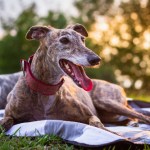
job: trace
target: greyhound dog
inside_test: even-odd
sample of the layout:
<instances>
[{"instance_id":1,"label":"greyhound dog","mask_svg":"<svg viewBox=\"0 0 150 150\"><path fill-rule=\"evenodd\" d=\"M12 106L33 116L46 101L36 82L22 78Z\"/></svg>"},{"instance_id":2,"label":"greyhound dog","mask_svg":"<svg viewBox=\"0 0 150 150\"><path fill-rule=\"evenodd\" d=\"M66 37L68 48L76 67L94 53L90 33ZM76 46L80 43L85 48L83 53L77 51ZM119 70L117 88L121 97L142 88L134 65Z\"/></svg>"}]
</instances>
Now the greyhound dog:
<instances>
[{"instance_id":1,"label":"greyhound dog","mask_svg":"<svg viewBox=\"0 0 150 150\"><path fill-rule=\"evenodd\" d=\"M13 89L9 94L7 98L8 103L6 104L4 119L0 120L0 124L6 131L15 124L25 122L48 119L55 119L85 123L93 126L105 129L103 123L117 122L118 118L122 115L131 118L135 118L148 124L150 124L150 117L144 115L135 111L128 106L124 90L120 86L99 80L91 80L85 73L83 67L98 65L101 59L96 54L86 47L84 41L88 34L85 28L79 24L69 26L64 29L56 29L50 26L34 26L30 28L26 35L27 40L37 40L41 43L34 55L27 61L22 59L22 67L24 75L19 78Z\"/></svg>"}]
</instances>

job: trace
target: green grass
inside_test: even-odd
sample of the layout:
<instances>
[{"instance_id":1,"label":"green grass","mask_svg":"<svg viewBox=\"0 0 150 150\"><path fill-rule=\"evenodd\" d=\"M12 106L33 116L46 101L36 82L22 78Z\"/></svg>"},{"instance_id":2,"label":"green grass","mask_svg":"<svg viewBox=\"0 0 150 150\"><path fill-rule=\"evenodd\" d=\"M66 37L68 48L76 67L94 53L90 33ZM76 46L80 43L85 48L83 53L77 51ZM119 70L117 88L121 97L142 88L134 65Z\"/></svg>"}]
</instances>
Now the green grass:
<instances>
[{"instance_id":1,"label":"green grass","mask_svg":"<svg viewBox=\"0 0 150 150\"><path fill-rule=\"evenodd\" d=\"M0 139L0 150L34 150L44 150L48 149L53 150L73 150L76 148L72 145L69 145L62 141L60 138L53 135L44 135L46 136L32 138L28 137L12 137L3 135Z\"/></svg>"},{"instance_id":2,"label":"green grass","mask_svg":"<svg viewBox=\"0 0 150 150\"><path fill-rule=\"evenodd\" d=\"M3 130L0 134L0 150L74 150L76 149L73 145L67 144L60 138L54 135L47 135L36 137L24 137L6 136Z\"/></svg>"},{"instance_id":3,"label":"green grass","mask_svg":"<svg viewBox=\"0 0 150 150\"><path fill-rule=\"evenodd\" d=\"M150 102L150 95L142 95L134 94L130 94L128 97L135 99L140 100L147 102Z\"/></svg>"},{"instance_id":4,"label":"green grass","mask_svg":"<svg viewBox=\"0 0 150 150\"><path fill-rule=\"evenodd\" d=\"M52 135L47 135L39 137L32 138L28 137L12 137L4 135L1 135L0 140L0 150L85 150L95 150L91 148L77 147L73 146L75 145L68 144L64 142L59 137ZM103 150L115 150L115 146L110 146L108 147L101 149ZM142 150L150 150L150 147L148 145L144 145L144 149ZM133 148L127 148L127 150L131 150ZM100 150L99 148L95 148L96 150Z\"/></svg>"},{"instance_id":5,"label":"green grass","mask_svg":"<svg viewBox=\"0 0 150 150\"><path fill-rule=\"evenodd\" d=\"M6 136L3 131L1 134L0 132L0 150L85 150L93 150L95 149L89 148L79 147L69 144L65 143L62 139L54 135L47 135L36 137L24 137ZM101 149L104 150L114 150L116 149L115 147L117 146L108 146ZM150 150L150 147L148 145L144 145L144 149L142 150ZM127 147L127 150L132 150L130 146L129 149ZM100 150L100 148L95 148L96 150Z\"/></svg>"},{"instance_id":6,"label":"green grass","mask_svg":"<svg viewBox=\"0 0 150 150\"><path fill-rule=\"evenodd\" d=\"M150 150L150 146L146 145L144 145L144 150Z\"/></svg>"}]
</instances>

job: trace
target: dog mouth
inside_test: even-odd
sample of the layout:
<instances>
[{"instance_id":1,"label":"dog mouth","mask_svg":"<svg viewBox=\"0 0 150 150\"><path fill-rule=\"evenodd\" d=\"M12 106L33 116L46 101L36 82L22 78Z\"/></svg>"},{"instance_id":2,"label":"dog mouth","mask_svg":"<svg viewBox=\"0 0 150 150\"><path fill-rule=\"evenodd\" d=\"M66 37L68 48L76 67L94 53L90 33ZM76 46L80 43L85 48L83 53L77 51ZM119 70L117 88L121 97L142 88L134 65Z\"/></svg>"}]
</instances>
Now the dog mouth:
<instances>
[{"instance_id":1,"label":"dog mouth","mask_svg":"<svg viewBox=\"0 0 150 150\"><path fill-rule=\"evenodd\" d=\"M72 78L72 79L76 84L78 86L82 88L86 91L88 91L92 90L93 85L91 80L86 74L82 66L74 64L74 63L70 61L65 59L61 59L59 62L60 66L65 73L70 77Z\"/></svg>"}]
</instances>

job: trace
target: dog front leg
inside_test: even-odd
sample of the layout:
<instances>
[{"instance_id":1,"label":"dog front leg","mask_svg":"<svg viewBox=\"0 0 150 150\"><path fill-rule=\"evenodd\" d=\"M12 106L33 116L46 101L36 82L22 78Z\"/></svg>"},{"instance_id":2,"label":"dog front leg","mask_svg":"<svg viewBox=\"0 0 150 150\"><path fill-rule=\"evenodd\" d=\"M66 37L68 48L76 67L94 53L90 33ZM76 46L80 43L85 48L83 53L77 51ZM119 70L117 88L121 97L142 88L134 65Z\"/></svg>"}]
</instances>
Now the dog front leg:
<instances>
[{"instance_id":1,"label":"dog front leg","mask_svg":"<svg viewBox=\"0 0 150 150\"><path fill-rule=\"evenodd\" d=\"M14 124L14 119L11 117L4 117L4 119L0 120L0 125L2 128L2 130L6 131L10 129ZM2 132L1 130L0 132Z\"/></svg>"},{"instance_id":2,"label":"dog front leg","mask_svg":"<svg viewBox=\"0 0 150 150\"><path fill-rule=\"evenodd\" d=\"M89 119L89 125L94 126L100 128L102 128L103 130L104 126L98 117L93 115L93 117L92 115Z\"/></svg>"},{"instance_id":3,"label":"dog front leg","mask_svg":"<svg viewBox=\"0 0 150 150\"><path fill-rule=\"evenodd\" d=\"M112 133L120 136L118 133L111 131L106 128L105 128L103 124L97 116L91 116L89 119L89 125L96 127L97 127L104 130Z\"/></svg>"},{"instance_id":4,"label":"dog front leg","mask_svg":"<svg viewBox=\"0 0 150 150\"><path fill-rule=\"evenodd\" d=\"M112 133L118 135L120 135L118 133L111 131L106 128L105 128L103 124L97 116L92 113L90 109L86 106L84 104L80 103L81 104L77 107L79 111L80 110L81 110L82 107L82 111L80 111L85 113L82 113L82 115L81 114L80 112L81 117L83 114L83 116L87 116L84 118L87 118L88 122L89 125L99 128Z\"/></svg>"}]
</instances>

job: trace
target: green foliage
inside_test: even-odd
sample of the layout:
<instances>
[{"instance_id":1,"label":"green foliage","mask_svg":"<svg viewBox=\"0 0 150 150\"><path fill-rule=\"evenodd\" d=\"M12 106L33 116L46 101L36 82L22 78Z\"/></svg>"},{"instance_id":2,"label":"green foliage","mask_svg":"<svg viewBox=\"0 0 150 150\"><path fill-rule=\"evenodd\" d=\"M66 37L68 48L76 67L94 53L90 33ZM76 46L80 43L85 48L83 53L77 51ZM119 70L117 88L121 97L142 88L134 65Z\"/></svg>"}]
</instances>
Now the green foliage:
<instances>
[{"instance_id":1,"label":"green foliage","mask_svg":"<svg viewBox=\"0 0 150 150\"><path fill-rule=\"evenodd\" d=\"M86 72L90 78L91 77L97 79L105 80L113 83L117 83L116 78L113 72L113 67L112 66L108 64L109 65L103 65L97 68L86 68Z\"/></svg>"},{"instance_id":2,"label":"green foliage","mask_svg":"<svg viewBox=\"0 0 150 150\"><path fill-rule=\"evenodd\" d=\"M19 63L21 58L26 58L31 54L33 53L37 46L37 43L35 42L28 42L25 38L26 33L30 26L36 24L37 24L38 20L37 21L37 16L34 12L34 7L32 6L20 14L20 17L15 21L14 21L9 25L10 24L5 22L4 21L3 26L6 32L4 37L0 42L0 73L8 73L15 72L20 70L20 65Z\"/></svg>"},{"instance_id":3,"label":"green foliage","mask_svg":"<svg viewBox=\"0 0 150 150\"><path fill-rule=\"evenodd\" d=\"M41 19L43 23L43 24L48 25L50 25L56 28L62 28L66 27L67 23L67 20L65 16L63 15L65 14L52 12L50 11L46 17L42 18Z\"/></svg>"},{"instance_id":4,"label":"green foliage","mask_svg":"<svg viewBox=\"0 0 150 150\"><path fill-rule=\"evenodd\" d=\"M114 0L107 0L103 1L95 0L86 0L86 2L83 0L76 0L78 1L74 1L74 4L78 10L78 11L80 15L78 18L74 18L72 19L76 22L82 23L80 24L86 25L87 28L90 29L92 24L94 23L99 15L103 15L107 13L109 10L109 9L113 3Z\"/></svg>"},{"instance_id":5,"label":"green foliage","mask_svg":"<svg viewBox=\"0 0 150 150\"><path fill-rule=\"evenodd\" d=\"M49 25L53 26L57 28L64 28L68 23L79 23L83 24L87 28L90 33L94 31L102 37L91 36L87 39L86 43L87 47L88 47L101 56L102 60L102 64L100 68L93 70L87 69L88 75L92 78L104 79L111 82L122 84L127 78L122 78L122 81L119 81L120 77L127 77L131 80L131 85L128 91L136 91L135 86L136 82L140 80L143 85L141 89L137 91L149 93L150 87L149 81L150 75L150 50L143 47L144 36L146 35L146 31L150 33L150 10L149 8L150 4L150 0L145 3L139 0L133 0L125 2L121 1L118 11L114 11L114 0L99 1L97 0L87 0L86 3L82 0L78 0L73 2L78 11L79 15L77 17L73 17L67 18L65 14L58 12L51 11L44 17L40 17L35 13L36 5L34 4L28 8L24 10L16 20L10 19L6 21L2 20L1 23L5 31L5 36L1 39L0 44L0 74L4 73L8 73L15 72L20 70L19 62L21 58L27 59L30 55L34 53L38 46L38 42L34 41L28 41L24 38L27 31L31 26L39 24ZM93 27L97 23L98 28L104 21L98 22L100 17L105 17L107 20L107 24L109 27L109 29L104 31L98 31ZM115 45L110 42L115 35L119 40L121 44ZM107 46L111 50L108 59L105 53ZM122 18L123 22L117 22L117 17L119 14ZM128 33L129 38L127 40L125 34ZM118 53L112 54L114 49ZM119 75L115 72L119 70ZM122 28L122 25L126 26ZM126 46L123 44L126 43Z\"/></svg>"},{"instance_id":6,"label":"green foliage","mask_svg":"<svg viewBox=\"0 0 150 150\"><path fill-rule=\"evenodd\" d=\"M34 53L38 46L38 42L36 41L29 41L25 39L25 37L26 33L31 26L39 24L50 25L54 26L57 28L61 28L66 26L67 24L67 20L63 14L59 13L49 12L47 16L42 18L39 17L35 12L35 6L34 4L28 8L21 13L17 20L11 21L6 22L2 22L3 27L5 30L5 36L1 39L0 44L0 74L8 73L12 73L20 70L20 59L26 59L31 55Z\"/></svg>"},{"instance_id":7,"label":"green foliage","mask_svg":"<svg viewBox=\"0 0 150 150\"><path fill-rule=\"evenodd\" d=\"M104 66L102 65L103 69L105 67L104 71L109 67L113 70L108 73L106 72L107 75L105 79L109 81L112 79L112 83L117 80L119 84L121 84L126 81L127 77L131 82L131 86L127 90L131 92L132 91L149 93L150 87L149 78L150 80L150 70L147 68L150 68L150 48L145 49L144 44L144 37L148 32L147 36L150 36L150 18L149 20L150 12L150 1L145 2L145 3L139 0L134 0L123 2L122 0L119 8L115 8L113 5L113 1L106 1L90 0L86 1L86 4L83 0L79 0L74 2L80 14L80 18L74 18L75 21L79 21L84 24L88 27L89 31L93 32L95 23L99 27L104 22L97 20L101 17L105 17L107 20L108 29L102 30L96 30L97 34L102 35L98 37L91 36L90 39L87 43L88 46L101 56ZM111 42L113 35L119 39L120 43L119 45L115 45L116 39L114 39L114 43ZM108 46L110 50L109 58L108 60L104 52ZM142 87L136 90L136 86L137 81L142 81ZM101 78L101 75L97 76L97 71L95 71L95 74L89 74L93 76L91 77L96 77ZM121 17L120 22L116 20L117 16ZM117 54L113 54L113 50L117 51ZM120 73L116 75L116 70L120 72ZM126 39L126 34L130 38ZM111 76L115 76L115 80L111 77ZM122 81L119 80L122 75ZM119 10L113 11L114 9L118 9ZM148 46L148 41L147 44Z\"/></svg>"},{"instance_id":8,"label":"green foliage","mask_svg":"<svg viewBox=\"0 0 150 150\"><path fill-rule=\"evenodd\" d=\"M141 92L146 91L144 92L149 93L150 87L150 69L148 72L148 68L150 68L150 47L146 49L146 48L141 46L142 41L146 32L149 32L149 40L150 38L150 8L150 1L147 1L147 5L145 2L144 6L139 0L133 0L126 3L121 2L121 7L123 11L123 16L125 19L126 23L129 27L129 31L128 31L131 36L131 38L129 41L129 46L124 49L123 50L118 48L120 52L118 56L122 58L121 59L125 56L130 54L132 56L129 60L127 56L126 58L127 58L123 63L122 61L122 66L119 66L120 71L122 67L124 64L124 69L122 69L122 74L129 75L132 80L133 83L130 89L136 90L134 86L136 81L140 79L143 82L142 89L140 89ZM141 41L138 43L134 43L135 39ZM114 57L112 60L113 63L116 58ZM140 61L135 61L136 59ZM150 46L150 41L149 44Z\"/></svg>"}]
</instances>

